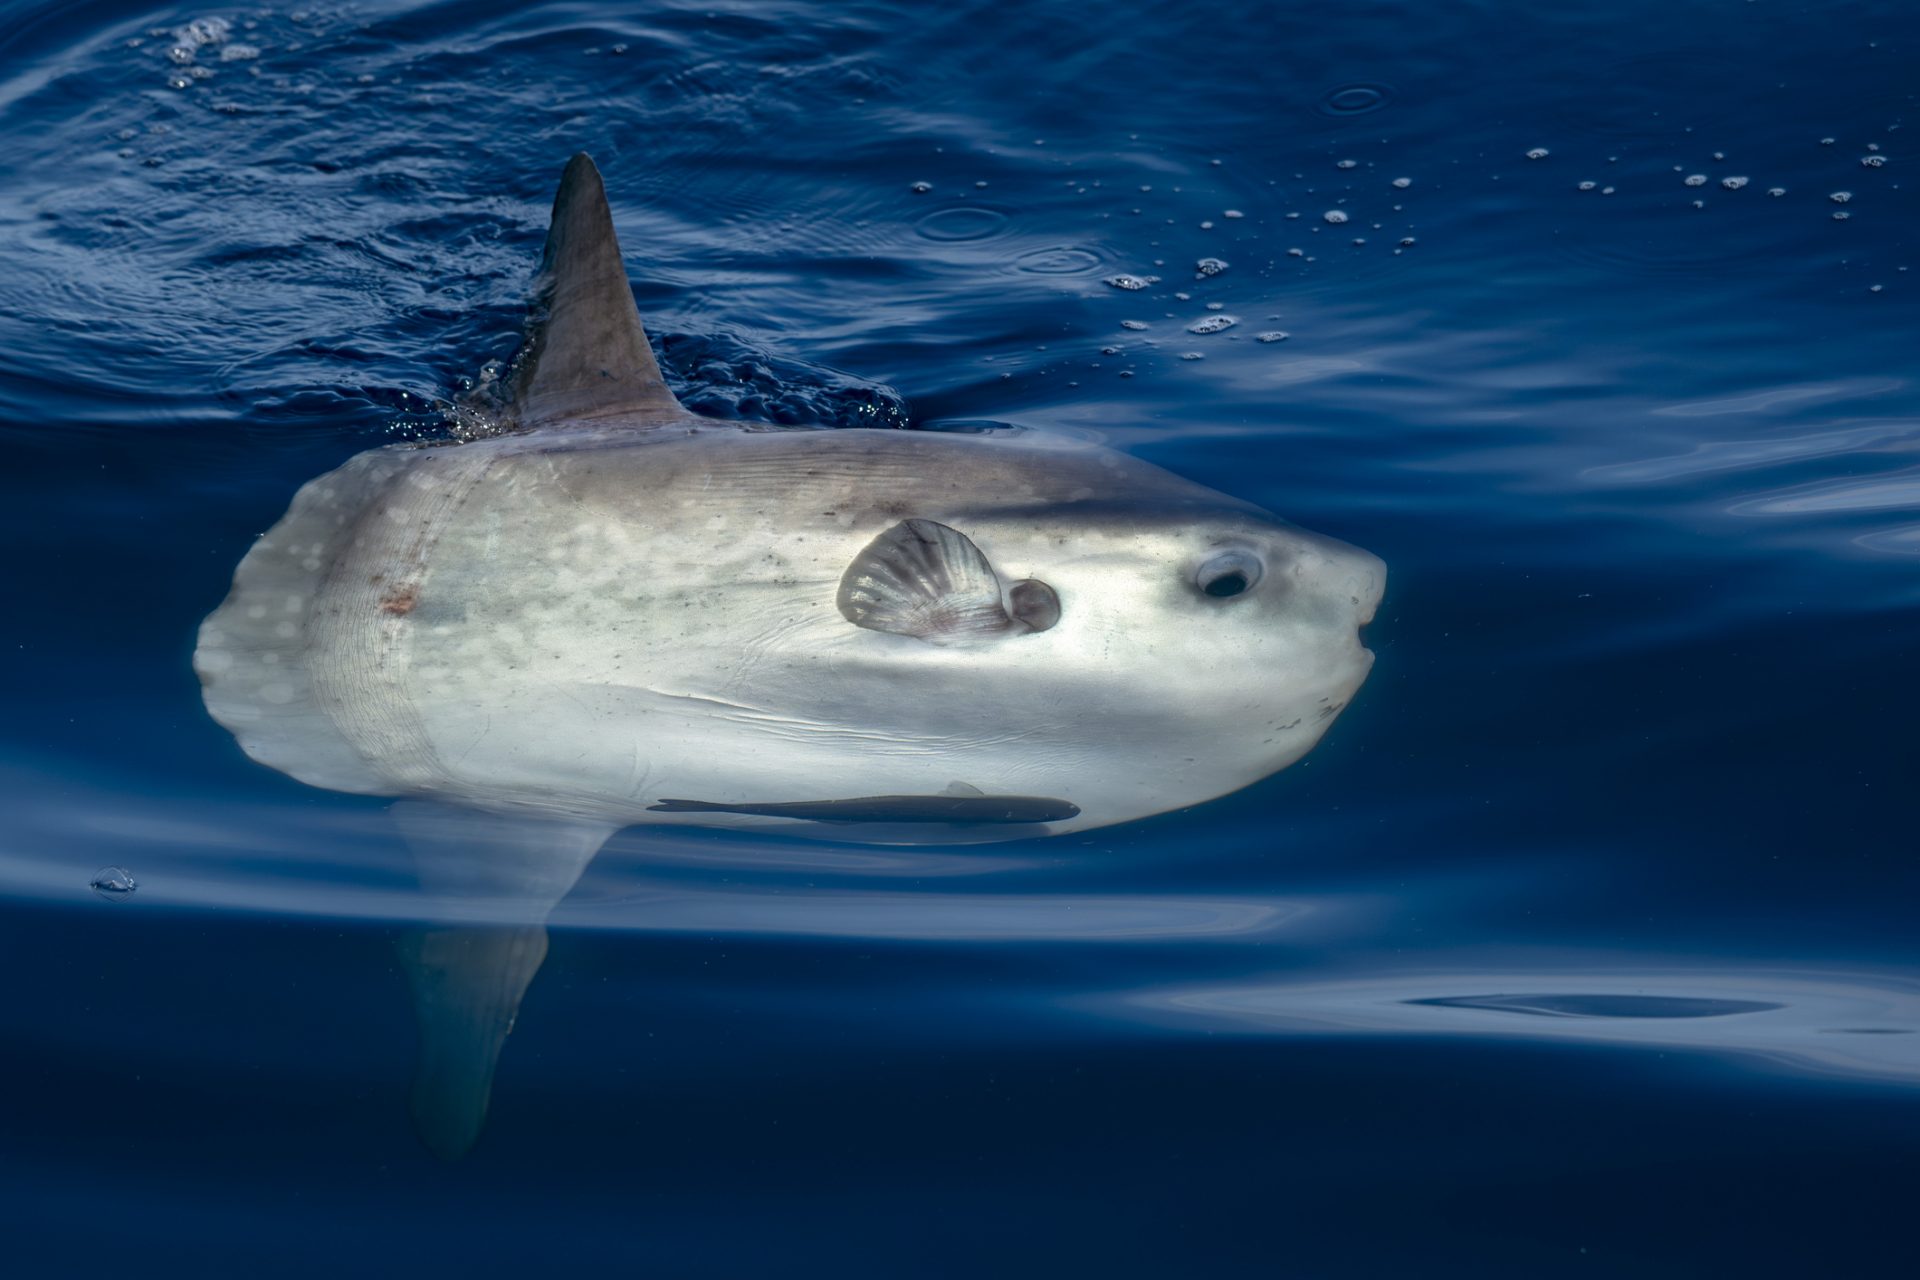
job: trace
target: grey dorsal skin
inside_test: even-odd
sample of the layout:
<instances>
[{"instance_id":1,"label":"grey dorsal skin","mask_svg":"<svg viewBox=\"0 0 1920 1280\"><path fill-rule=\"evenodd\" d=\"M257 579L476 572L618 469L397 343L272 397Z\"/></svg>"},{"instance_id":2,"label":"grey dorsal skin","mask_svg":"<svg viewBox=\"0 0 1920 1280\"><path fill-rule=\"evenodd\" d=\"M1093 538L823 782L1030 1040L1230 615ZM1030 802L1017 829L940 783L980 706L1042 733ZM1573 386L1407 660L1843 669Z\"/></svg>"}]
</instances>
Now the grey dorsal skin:
<instances>
[{"instance_id":1,"label":"grey dorsal skin","mask_svg":"<svg viewBox=\"0 0 1920 1280\"><path fill-rule=\"evenodd\" d=\"M1366 551L1290 526L1267 511L1092 442L1041 433L770 429L687 414L663 383L631 295L600 174L583 154L565 167L504 433L448 447L388 446L361 453L300 489L284 517L246 552L228 598L203 623L194 659L209 711L254 759L319 788L403 798L395 813L423 886L421 921L400 943L422 1034L412 1109L425 1143L452 1159L478 1137L499 1052L546 949L545 921L607 839L626 826L700 825L905 845L1028 838L1082 831L1190 807L1255 783L1303 757L1355 695L1373 662L1358 635L1381 600L1385 566Z\"/></svg>"}]
</instances>

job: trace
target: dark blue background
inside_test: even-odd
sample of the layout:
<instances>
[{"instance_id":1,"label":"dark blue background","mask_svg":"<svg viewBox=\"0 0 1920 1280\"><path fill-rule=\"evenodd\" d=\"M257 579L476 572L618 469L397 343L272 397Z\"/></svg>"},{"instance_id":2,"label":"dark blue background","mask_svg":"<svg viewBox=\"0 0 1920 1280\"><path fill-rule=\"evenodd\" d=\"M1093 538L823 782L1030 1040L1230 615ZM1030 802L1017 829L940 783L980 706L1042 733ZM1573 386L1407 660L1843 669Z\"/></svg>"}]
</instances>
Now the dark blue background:
<instances>
[{"instance_id":1,"label":"dark blue background","mask_svg":"<svg viewBox=\"0 0 1920 1280\"><path fill-rule=\"evenodd\" d=\"M1920 1123L1913 726L1920 717L1920 414L1915 411L1920 15L1904 3L1308 4L471 4L183 10L36 1L11 7L0 42L0 963L0 1265L10 1274L508 1274L545 1266L665 1275L1852 1275L1907 1266ZM405 860L375 801L316 792L251 764L199 708L192 631L298 484L368 446L446 430L436 404L512 353L558 167L585 148L605 170L637 295L676 387L707 413L852 425L984 419L1087 433L1382 554L1392 569L1373 680L1308 762L1220 803L1084 838L966 852L619 836L568 905L503 1062L488 1133L467 1161L443 1167L418 1150L403 1121L412 1029L389 939L411 909ZM1404 1002L1511 994L1580 996L1580 1017ZM1715 1018L1646 1018L1646 993L1779 1005ZM142 889L111 905L86 889L101 865L126 865ZM183 24L217 15L231 28L176 65ZM1211 301L1240 322L1222 335L1188 335ZM1164 278L1138 294L1101 283L1120 271Z\"/></svg>"}]
</instances>

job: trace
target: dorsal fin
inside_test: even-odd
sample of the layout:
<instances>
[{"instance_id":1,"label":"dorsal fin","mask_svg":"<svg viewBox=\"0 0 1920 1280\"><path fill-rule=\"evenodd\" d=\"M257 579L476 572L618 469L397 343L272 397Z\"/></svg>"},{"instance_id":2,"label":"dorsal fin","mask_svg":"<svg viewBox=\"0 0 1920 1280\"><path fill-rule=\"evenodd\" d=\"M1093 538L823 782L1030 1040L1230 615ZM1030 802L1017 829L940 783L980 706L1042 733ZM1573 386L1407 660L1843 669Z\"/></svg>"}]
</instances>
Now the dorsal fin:
<instances>
[{"instance_id":1,"label":"dorsal fin","mask_svg":"<svg viewBox=\"0 0 1920 1280\"><path fill-rule=\"evenodd\" d=\"M515 417L521 426L537 427L574 419L595 419L618 415L680 417L684 412L665 384L648 343L624 268L601 176L589 155L577 153L567 165L555 198L527 347L521 359L514 397Z\"/></svg>"}]
</instances>

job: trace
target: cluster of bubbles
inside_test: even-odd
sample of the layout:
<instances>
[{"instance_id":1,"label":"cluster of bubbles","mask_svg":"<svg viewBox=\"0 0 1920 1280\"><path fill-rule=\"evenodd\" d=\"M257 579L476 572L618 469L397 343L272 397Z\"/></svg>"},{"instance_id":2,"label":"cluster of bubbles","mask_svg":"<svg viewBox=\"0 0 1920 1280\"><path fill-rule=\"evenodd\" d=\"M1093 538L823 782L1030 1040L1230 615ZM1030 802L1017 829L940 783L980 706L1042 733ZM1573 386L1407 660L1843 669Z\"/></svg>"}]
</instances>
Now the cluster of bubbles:
<instances>
[{"instance_id":1,"label":"cluster of bubbles","mask_svg":"<svg viewBox=\"0 0 1920 1280\"><path fill-rule=\"evenodd\" d=\"M136 37L127 41L128 47L139 48L150 40L165 41L164 54L169 67L167 82L171 88L184 90L215 75L203 60L210 56L216 61L226 63L252 61L260 56L260 49L252 44L231 39L234 24L228 19L216 16L194 19L178 27L151 29L146 38ZM256 28L258 23L249 19L242 24L247 31Z\"/></svg>"},{"instance_id":2,"label":"cluster of bubbles","mask_svg":"<svg viewBox=\"0 0 1920 1280\"><path fill-rule=\"evenodd\" d=\"M1861 167L1871 170L1883 169L1889 162L1889 157L1882 153L1878 143L1868 143L1859 161ZM1715 181L1707 172L1688 172L1685 166L1675 165L1673 171L1683 174L1682 185L1689 188L1705 188ZM1717 185L1727 192L1740 191L1753 181L1747 175L1727 175L1719 178ZM1582 180L1574 184L1579 192L1592 192L1597 190L1604 195L1614 195L1617 188L1612 185L1602 186L1594 180ZM1841 188L1828 194L1827 200L1834 204L1844 205L1852 201L1852 192ZM1774 199L1788 196L1787 187L1775 185L1766 188L1766 194ZM1833 210L1830 215L1833 221L1847 221L1851 215L1849 210ZM1827 147L1835 146L1838 140L1830 136L1819 139L1820 145ZM1527 152L1529 158L1541 158L1547 153L1543 149ZM1706 200L1697 198L1691 201L1693 208L1705 208ZM1724 152L1714 152L1712 158L1716 161L1725 160ZM1616 161L1618 157L1609 157L1609 163Z\"/></svg>"},{"instance_id":3,"label":"cluster of bubbles","mask_svg":"<svg viewBox=\"0 0 1920 1280\"><path fill-rule=\"evenodd\" d=\"M1202 336L1222 334L1239 325L1238 317L1213 313L1183 324L1185 333ZM1160 276L1132 270L1105 277L1107 286L1127 292L1143 292L1160 283ZM1344 207L1345 198L1319 213L1310 231L1350 226L1359 215ZM1195 262L1195 280L1210 281L1228 270L1228 261L1209 255ZM1343 103L1364 104L1369 110L1385 101L1374 97L1370 89L1365 92L1342 90L1333 95ZM1269 329L1253 335L1256 342L1271 345L1288 340L1290 334L1283 330ZM1393 238L1391 254L1399 255L1417 244L1415 236L1408 234ZM1333 167L1345 174L1363 168L1362 161L1349 157L1333 159ZM1414 178L1400 175L1389 180L1388 186L1397 194L1413 188ZM1287 257L1310 263L1317 259L1301 246L1286 248ZM1149 330L1147 321L1128 319L1119 322L1122 328L1131 331ZM1180 352L1181 360L1196 361L1205 359L1203 351ZM1239 209L1226 209L1221 216L1230 220L1246 216ZM1362 235L1350 239L1354 247L1367 246L1369 237ZM1177 291L1170 296L1177 301L1191 301L1191 293ZM1213 230L1215 222L1203 219L1196 224L1201 231ZM1218 313L1226 306L1221 302L1206 302L1207 310ZM1300 211L1285 212L1284 219L1298 221L1304 217ZM1102 348L1102 355L1122 354L1121 347ZM1545 158L1545 148L1536 148L1529 158ZM1369 230L1384 230L1380 222L1370 222ZM1154 190L1149 183L1138 187L1143 194ZM1393 213L1403 212L1401 204L1392 204ZM1343 109L1335 109L1331 114L1351 114ZM1120 376L1130 376L1130 370L1123 370ZM1223 162L1213 159L1213 167ZM1294 174L1296 181L1305 175Z\"/></svg>"}]
</instances>

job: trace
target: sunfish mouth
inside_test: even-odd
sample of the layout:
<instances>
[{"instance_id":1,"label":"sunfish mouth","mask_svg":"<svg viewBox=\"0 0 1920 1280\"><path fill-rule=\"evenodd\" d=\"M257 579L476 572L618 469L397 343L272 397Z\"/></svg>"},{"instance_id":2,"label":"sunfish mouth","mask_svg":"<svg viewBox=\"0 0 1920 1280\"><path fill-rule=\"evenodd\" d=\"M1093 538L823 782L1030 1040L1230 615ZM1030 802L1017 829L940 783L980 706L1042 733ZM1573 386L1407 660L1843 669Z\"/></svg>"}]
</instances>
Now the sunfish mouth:
<instances>
[{"instance_id":1,"label":"sunfish mouth","mask_svg":"<svg viewBox=\"0 0 1920 1280\"><path fill-rule=\"evenodd\" d=\"M1354 576L1350 583L1350 589L1356 610L1356 629L1362 633L1374 620L1384 594L1386 573L1385 562L1362 551L1365 560L1354 568Z\"/></svg>"}]
</instances>

